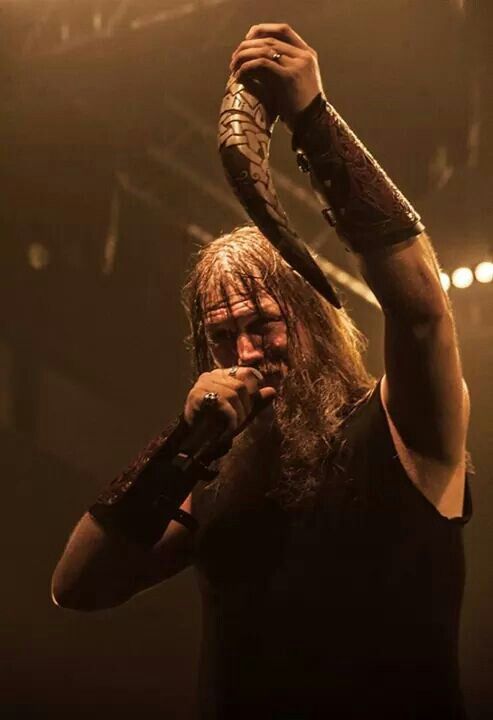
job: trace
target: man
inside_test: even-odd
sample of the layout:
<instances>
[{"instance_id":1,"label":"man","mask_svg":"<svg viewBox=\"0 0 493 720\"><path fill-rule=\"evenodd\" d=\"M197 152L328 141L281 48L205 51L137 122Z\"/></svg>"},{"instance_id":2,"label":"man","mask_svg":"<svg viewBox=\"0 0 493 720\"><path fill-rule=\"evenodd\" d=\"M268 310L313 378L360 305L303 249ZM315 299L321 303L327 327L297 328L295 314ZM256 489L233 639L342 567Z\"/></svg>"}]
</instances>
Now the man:
<instances>
[{"instance_id":1,"label":"man","mask_svg":"<svg viewBox=\"0 0 493 720\"><path fill-rule=\"evenodd\" d=\"M190 318L198 379L188 395L181 420L171 433L163 433L103 495L78 524L55 571L52 590L57 604L83 610L111 607L193 563L198 573L204 608L200 693L204 718L464 718L458 678L457 635L464 574L460 527L471 511L465 476L468 405L449 303L440 285L436 259L414 211L324 98L315 54L288 25L264 24L253 27L233 55L232 68L239 79L262 69L282 105L282 116L308 160L315 184L330 203L336 228L357 255L363 275L381 303L385 317L385 376L374 384L361 361L361 339L344 310L334 308L286 264L255 228L243 227L205 247L187 283L185 299Z\"/></svg>"}]
</instances>

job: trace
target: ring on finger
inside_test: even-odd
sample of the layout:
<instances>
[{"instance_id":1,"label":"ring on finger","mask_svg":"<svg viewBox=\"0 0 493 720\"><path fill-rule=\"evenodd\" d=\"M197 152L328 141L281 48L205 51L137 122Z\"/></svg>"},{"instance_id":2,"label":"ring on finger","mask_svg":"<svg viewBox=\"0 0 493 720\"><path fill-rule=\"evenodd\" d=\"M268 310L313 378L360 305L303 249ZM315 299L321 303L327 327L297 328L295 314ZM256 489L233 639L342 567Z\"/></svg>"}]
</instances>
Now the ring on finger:
<instances>
[{"instance_id":1,"label":"ring on finger","mask_svg":"<svg viewBox=\"0 0 493 720\"><path fill-rule=\"evenodd\" d=\"M238 365L234 365L229 369L228 374L230 376L235 376L239 368Z\"/></svg>"},{"instance_id":2,"label":"ring on finger","mask_svg":"<svg viewBox=\"0 0 493 720\"><path fill-rule=\"evenodd\" d=\"M208 408L215 407L218 402L218 393L214 392L206 392L202 398L201 407Z\"/></svg>"},{"instance_id":3,"label":"ring on finger","mask_svg":"<svg viewBox=\"0 0 493 720\"><path fill-rule=\"evenodd\" d=\"M273 61L278 62L279 62L283 54L276 51L274 51L271 56Z\"/></svg>"}]
</instances>

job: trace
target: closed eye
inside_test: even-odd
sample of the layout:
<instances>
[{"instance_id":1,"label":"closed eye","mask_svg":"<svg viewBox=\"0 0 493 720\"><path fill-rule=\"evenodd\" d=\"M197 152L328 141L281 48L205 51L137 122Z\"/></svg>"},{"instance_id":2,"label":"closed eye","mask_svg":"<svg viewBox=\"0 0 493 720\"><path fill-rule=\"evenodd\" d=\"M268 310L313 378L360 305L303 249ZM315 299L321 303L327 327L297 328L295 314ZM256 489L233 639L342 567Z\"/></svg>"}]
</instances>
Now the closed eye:
<instances>
[{"instance_id":1,"label":"closed eye","mask_svg":"<svg viewBox=\"0 0 493 720\"><path fill-rule=\"evenodd\" d=\"M216 329L218 330L210 331L207 335L208 339L211 344L216 345L227 342L233 342L236 336L236 332L231 330L225 329Z\"/></svg>"},{"instance_id":2,"label":"closed eye","mask_svg":"<svg viewBox=\"0 0 493 720\"><path fill-rule=\"evenodd\" d=\"M248 325L247 330L253 333L258 334L264 334L266 330L282 320L280 317L269 317L267 318L259 318L254 321Z\"/></svg>"},{"instance_id":3,"label":"closed eye","mask_svg":"<svg viewBox=\"0 0 493 720\"><path fill-rule=\"evenodd\" d=\"M245 332L253 335L257 335L261 336L266 334L274 325L282 321L282 317L277 316L273 317L260 317L253 320L245 326ZM238 333L236 329L221 328L207 330L207 340L213 345L236 342L236 338Z\"/></svg>"}]
</instances>

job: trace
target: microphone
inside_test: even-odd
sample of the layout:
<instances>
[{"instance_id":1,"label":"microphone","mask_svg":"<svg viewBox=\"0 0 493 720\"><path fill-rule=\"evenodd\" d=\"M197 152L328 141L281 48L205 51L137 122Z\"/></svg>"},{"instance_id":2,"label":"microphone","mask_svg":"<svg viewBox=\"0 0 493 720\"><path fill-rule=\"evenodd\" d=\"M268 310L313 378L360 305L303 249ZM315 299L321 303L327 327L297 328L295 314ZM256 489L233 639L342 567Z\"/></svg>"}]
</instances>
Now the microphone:
<instances>
[{"instance_id":1,"label":"microphone","mask_svg":"<svg viewBox=\"0 0 493 720\"><path fill-rule=\"evenodd\" d=\"M226 454L231 448L234 437L242 432L253 419L266 407L271 403L272 399L263 400L258 390L253 396L252 410L242 423L238 427L233 435L224 437L228 426L228 420L225 415L217 412L214 406L204 406L201 410L199 415L194 422L180 448L179 452L185 454L192 460L207 464ZM265 384L263 375L255 368L251 367L250 369L255 375L261 385Z\"/></svg>"}]
</instances>

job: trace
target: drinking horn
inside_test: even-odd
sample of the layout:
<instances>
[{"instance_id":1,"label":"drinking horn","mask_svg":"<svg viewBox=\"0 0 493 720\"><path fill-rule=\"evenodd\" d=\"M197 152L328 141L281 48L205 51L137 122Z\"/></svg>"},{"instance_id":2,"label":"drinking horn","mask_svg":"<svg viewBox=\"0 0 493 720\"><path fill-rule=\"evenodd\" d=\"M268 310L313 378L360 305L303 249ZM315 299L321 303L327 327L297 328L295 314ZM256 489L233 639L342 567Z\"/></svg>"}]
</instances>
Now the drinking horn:
<instances>
[{"instance_id":1,"label":"drinking horn","mask_svg":"<svg viewBox=\"0 0 493 720\"><path fill-rule=\"evenodd\" d=\"M228 80L220 111L218 134L218 146L225 173L234 192L252 220L269 241L275 246L285 261L318 291L325 298L339 309L341 304L333 288L305 244L293 229L276 193L269 166L269 155L272 132L280 114L264 83L252 80L248 81L248 87L230 76Z\"/></svg>"}]
</instances>

